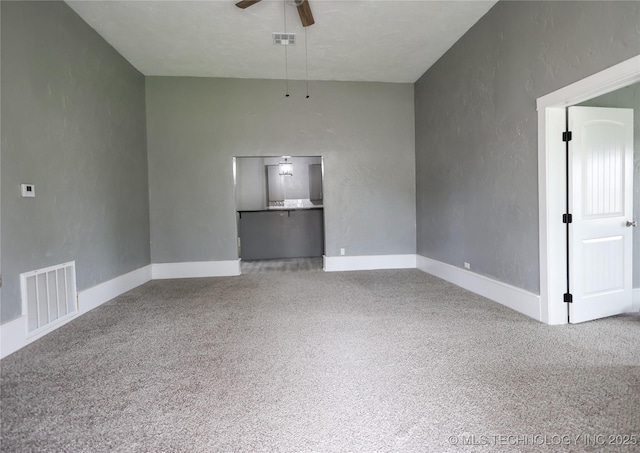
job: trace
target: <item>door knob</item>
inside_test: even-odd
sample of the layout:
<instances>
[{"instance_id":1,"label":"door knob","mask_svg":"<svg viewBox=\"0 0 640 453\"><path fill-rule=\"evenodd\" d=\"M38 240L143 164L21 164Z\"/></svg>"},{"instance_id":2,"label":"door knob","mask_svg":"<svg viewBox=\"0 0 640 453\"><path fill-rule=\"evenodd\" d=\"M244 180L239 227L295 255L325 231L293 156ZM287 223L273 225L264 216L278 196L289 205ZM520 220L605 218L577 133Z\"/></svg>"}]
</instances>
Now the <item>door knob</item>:
<instances>
[{"instance_id":1,"label":"door knob","mask_svg":"<svg viewBox=\"0 0 640 453\"><path fill-rule=\"evenodd\" d=\"M633 220L634 221L626 221L626 227L636 227L637 225L637 221Z\"/></svg>"}]
</instances>

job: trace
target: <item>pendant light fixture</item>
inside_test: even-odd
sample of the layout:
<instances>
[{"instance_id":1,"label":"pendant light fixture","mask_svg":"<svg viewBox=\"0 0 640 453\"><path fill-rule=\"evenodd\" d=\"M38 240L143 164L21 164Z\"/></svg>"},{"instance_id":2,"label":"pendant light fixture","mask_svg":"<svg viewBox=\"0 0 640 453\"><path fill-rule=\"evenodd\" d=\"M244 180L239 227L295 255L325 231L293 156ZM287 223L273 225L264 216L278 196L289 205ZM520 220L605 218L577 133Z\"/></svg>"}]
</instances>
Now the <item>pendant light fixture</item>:
<instances>
[{"instance_id":1,"label":"pendant light fixture","mask_svg":"<svg viewBox=\"0 0 640 453\"><path fill-rule=\"evenodd\" d=\"M288 157L284 157L284 161L279 162L279 175L284 176L293 176L293 164L289 159Z\"/></svg>"},{"instance_id":2,"label":"pendant light fixture","mask_svg":"<svg viewBox=\"0 0 640 453\"><path fill-rule=\"evenodd\" d=\"M308 43L307 34L307 29L308 28L304 27L305 35L305 63L306 83L306 97L308 100L309 96L309 86L308 67L308 48L307 41Z\"/></svg>"}]
</instances>

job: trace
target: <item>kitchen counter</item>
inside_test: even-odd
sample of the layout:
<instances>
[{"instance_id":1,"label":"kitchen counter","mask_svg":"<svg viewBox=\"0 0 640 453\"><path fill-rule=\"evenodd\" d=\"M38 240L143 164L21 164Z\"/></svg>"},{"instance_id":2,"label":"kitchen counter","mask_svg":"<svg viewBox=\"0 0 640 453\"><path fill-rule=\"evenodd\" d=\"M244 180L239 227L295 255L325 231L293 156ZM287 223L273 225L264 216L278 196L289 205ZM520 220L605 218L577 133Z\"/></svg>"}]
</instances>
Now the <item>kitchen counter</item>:
<instances>
[{"instance_id":1,"label":"kitchen counter","mask_svg":"<svg viewBox=\"0 0 640 453\"><path fill-rule=\"evenodd\" d=\"M293 210L314 209L323 209L323 205L321 204L320 205L316 205L294 206L270 206L264 210L272 211L270 210Z\"/></svg>"},{"instance_id":2,"label":"kitchen counter","mask_svg":"<svg viewBox=\"0 0 640 453\"><path fill-rule=\"evenodd\" d=\"M324 252L324 222L323 207L301 207L279 206L258 210L238 211L239 217L238 221L240 244L240 257L244 260L269 259L322 256Z\"/></svg>"},{"instance_id":3,"label":"kitchen counter","mask_svg":"<svg viewBox=\"0 0 640 453\"><path fill-rule=\"evenodd\" d=\"M240 213L253 212L283 211L307 210L314 209L323 209L323 204L320 202L316 202L306 200L302 201L289 203L287 200L283 205L275 206L270 206L260 209L240 210L236 211Z\"/></svg>"},{"instance_id":4,"label":"kitchen counter","mask_svg":"<svg viewBox=\"0 0 640 453\"><path fill-rule=\"evenodd\" d=\"M271 207L262 209L250 210L242 210L236 211L241 214L244 213L260 212L283 211L294 211L317 210L322 210L324 206L314 207L300 207L294 208L284 207L278 206L280 207Z\"/></svg>"}]
</instances>

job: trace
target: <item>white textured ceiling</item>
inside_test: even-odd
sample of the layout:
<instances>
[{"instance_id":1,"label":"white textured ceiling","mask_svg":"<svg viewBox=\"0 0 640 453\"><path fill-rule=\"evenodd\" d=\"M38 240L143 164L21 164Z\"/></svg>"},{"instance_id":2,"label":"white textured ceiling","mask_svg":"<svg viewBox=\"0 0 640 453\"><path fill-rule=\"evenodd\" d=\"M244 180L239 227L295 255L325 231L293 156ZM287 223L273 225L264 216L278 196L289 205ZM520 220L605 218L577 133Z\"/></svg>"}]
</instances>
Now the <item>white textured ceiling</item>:
<instances>
[{"instance_id":1,"label":"white textured ceiling","mask_svg":"<svg viewBox=\"0 0 640 453\"><path fill-rule=\"evenodd\" d=\"M237 8L234 0L186 1L149 1L127 0L123 1L67 0L69 5L132 64L145 75L285 79L285 48L272 44L272 32L284 32L284 15L286 11L287 32L297 33L297 45L288 47L288 78L305 80L305 31L302 27L296 9L280 0L265 0L244 10ZM308 79L315 80L414 82L476 22L494 5L497 1L358 0L309 0L316 23L306 29L308 48Z\"/></svg>"}]
</instances>

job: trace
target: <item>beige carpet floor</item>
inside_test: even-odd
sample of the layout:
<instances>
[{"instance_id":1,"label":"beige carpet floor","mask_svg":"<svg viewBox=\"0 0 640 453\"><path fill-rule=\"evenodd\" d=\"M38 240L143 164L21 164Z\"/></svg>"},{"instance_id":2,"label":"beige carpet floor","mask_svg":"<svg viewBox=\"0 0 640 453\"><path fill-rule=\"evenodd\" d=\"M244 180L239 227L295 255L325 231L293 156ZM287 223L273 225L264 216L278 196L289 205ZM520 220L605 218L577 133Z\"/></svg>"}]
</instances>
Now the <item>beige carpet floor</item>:
<instances>
[{"instance_id":1,"label":"beige carpet floor","mask_svg":"<svg viewBox=\"0 0 640 453\"><path fill-rule=\"evenodd\" d=\"M88 313L1 361L1 450L8 452L38 451L241 452L313 452L640 451L640 316L626 315L573 326L547 326L417 270L328 273L304 270L296 272L255 272L237 277L152 281Z\"/></svg>"}]
</instances>

